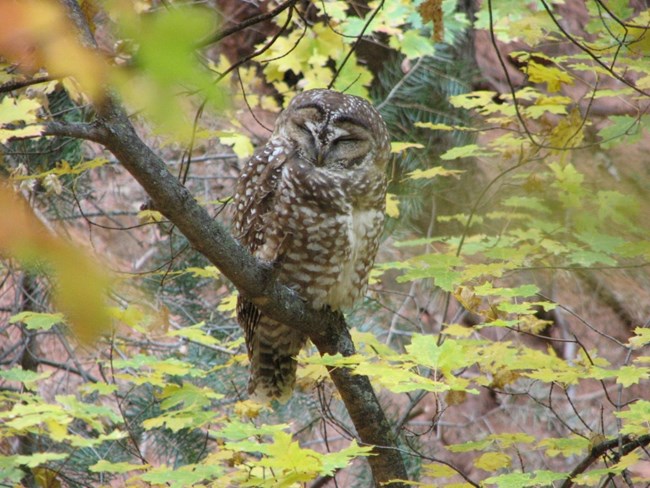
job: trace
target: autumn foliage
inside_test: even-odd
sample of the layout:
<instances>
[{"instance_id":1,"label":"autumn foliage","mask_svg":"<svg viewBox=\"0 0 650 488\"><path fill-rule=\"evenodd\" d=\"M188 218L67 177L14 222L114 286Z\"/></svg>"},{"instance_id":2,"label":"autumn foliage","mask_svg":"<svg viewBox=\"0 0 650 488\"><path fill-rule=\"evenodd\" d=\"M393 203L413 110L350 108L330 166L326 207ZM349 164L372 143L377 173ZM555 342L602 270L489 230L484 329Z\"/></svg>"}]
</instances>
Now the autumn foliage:
<instances>
[{"instance_id":1,"label":"autumn foliage","mask_svg":"<svg viewBox=\"0 0 650 488\"><path fill-rule=\"evenodd\" d=\"M263 2L259 8L235 2L28 1L0 3L0 271L0 484L8 486L366 486L385 481L390 486L643 486L650 481L650 281L650 223L647 127L650 90L649 11L638 2L468 2L425 0ZM365 302L345 313L354 345L329 344L301 353L297 393L287 404L262 405L245 397L247 356L233 316L237 293L251 293L246 281L204 249L230 244L217 238L229 223L228 204L239 169L269 133L276 115L301 90L327 87L369 98L382 113L394 135L387 211L390 221ZM387 445L371 446L358 420L377 405ZM350 399L350 378L367 378L374 389ZM180 217L163 205L165 201L190 201L192 212ZM213 237L203 248L196 240L195 228ZM196 222L207 212L216 222L214 230ZM140 164L139 154L160 166ZM323 313L324 325L338 319ZM160 183L172 174L174 186Z\"/></svg>"}]
</instances>

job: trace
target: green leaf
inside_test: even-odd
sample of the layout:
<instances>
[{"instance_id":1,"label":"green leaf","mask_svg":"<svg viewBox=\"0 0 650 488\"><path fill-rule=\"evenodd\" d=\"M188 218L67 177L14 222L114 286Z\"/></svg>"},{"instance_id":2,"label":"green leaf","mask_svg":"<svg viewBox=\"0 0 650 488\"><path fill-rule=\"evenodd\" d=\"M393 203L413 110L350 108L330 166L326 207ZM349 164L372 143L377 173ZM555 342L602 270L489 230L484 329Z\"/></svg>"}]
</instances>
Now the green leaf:
<instances>
[{"instance_id":1,"label":"green leaf","mask_svg":"<svg viewBox=\"0 0 650 488\"><path fill-rule=\"evenodd\" d=\"M355 374L364 375L370 377L373 383L381 386L395 393L401 393L424 390L434 392L441 392L450 390L451 386L441 381L436 381L417 374L410 370L412 365L405 364L405 365L381 363L371 363L366 361L358 365L354 370ZM466 382L459 388L463 388L467 382Z\"/></svg>"},{"instance_id":2,"label":"green leaf","mask_svg":"<svg viewBox=\"0 0 650 488\"><path fill-rule=\"evenodd\" d=\"M170 133L180 140L190 140L193 133L192 118L183 111L183 103L179 94L190 91L198 92L213 107L220 109L227 105L229 91L224 85L218 85L210 72L201 65L195 51L200 41L208 36L215 27L216 21L213 10L200 7L176 6L175 8L155 10L145 15L138 15L134 9L120 8L117 1L110 14L116 19L124 37L132 39L137 47L134 51L130 69L116 71L113 82L118 85L123 96L136 107L142 110L166 132Z\"/></svg>"},{"instance_id":3,"label":"green leaf","mask_svg":"<svg viewBox=\"0 0 650 488\"><path fill-rule=\"evenodd\" d=\"M242 159L246 159L253 155L254 149L253 145L249 137L240 132L228 131L230 132L221 131L216 133L216 135L223 144L226 145L231 146L238 157Z\"/></svg>"},{"instance_id":4,"label":"green leaf","mask_svg":"<svg viewBox=\"0 0 650 488\"><path fill-rule=\"evenodd\" d=\"M311 356L304 359L304 362L308 364L316 364L333 367L344 367L355 366L368 359L358 353L350 356L344 356L340 353L332 355L326 353L321 356Z\"/></svg>"},{"instance_id":5,"label":"green leaf","mask_svg":"<svg viewBox=\"0 0 650 488\"><path fill-rule=\"evenodd\" d=\"M326 15L333 19L340 21L345 21L348 17L347 12L349 8L349 4L345 1L341 0L337 0L333 1L332 0L318 4L314 5L323 10Z\"/></svg>"},{"instance_id":6,"label":"green leaf","mask_svg":"<svg viewBox=\"0 0 650 488\"><path fill-rule=\"evenodd\" d=\"M173 432L177 432L184 429L199 428L214 421L219 415L218 411L206 409L200 409L200 406L192 405L190 407L178 410L168 410L164 413L155 417L147 419L142 422L142 426L148 430L159 428L167 428ZM175 398L171 400L172 405L185 400L189 402L196 400L189 398Z\"/></svg>"},{"instance_id":7,"label":"green leaf","mask_svg":"<svg viewBox=\"0 0 650 488\"><path fill-rule=\"evenodd\" d=\"M548 204L539 198L527 196L526 197L518 196L514 196L506 199L501 203L505 206L519 208L523 208L536 211L545 214L549 214L550 210L547 205Z\"/></svg>"},{"instance_id":8,"label":"green leaf","mask_svg":"<svg viewBox=\"0 0 650 488\"><path fill-rule=\"evenodd\" d=\"M34 99L22 98L24 99L19 99L8 97L4 97L0 102L0 126L20 122L28 123L33 123L37 121L37 112L42 106L40 102Z\"/></svg>"},{"instance_id":9,"label":"green leaf","mask_svg":"<svg viewBox=\"0 0 650 488\"><path fill-rule=\"evenodd\" d=\"M38 372L25 370L18 366L9 369L0 371L0 378L3 378L8 381L14 381L23 383L27 388L31 389L35 387L38 381L49 377L54 373L51 371Z\"/></svg>"},{"instance_id":10,"label":"green leaf","mask_svg":"<svg viewBox=\"0 0 650 488\"><path fill-rule=\"evenodd\" d=\"M221 301L217 307L217 311L224 313L229 313L230 316L235 317L236 315L236 307L238 298L238 294L237 289L225 297L221 299Z\"/></svg>"},{"instance_id":11,"label":"green leaf","mask_svg":"<svg viewBox=\"0 0 650 488\"><path fill-rule=\"evenodd\" d=\"M45 127L41 125L29 125L31 126L17 128L13 129L5 129L0 127L0 143L5 143L12 139L16 139L32 137L41 135Z\"/></svg>"},{"instance_id":12,"label":"green leaf","mask_svg":"<svg viewBox=\"0 0 650 488\"><path fill-rule=\"evenodd\" d=\"M348 447L336 452L327 453L321 457L322 465L320 472L321 475L333 475L336 470L344 468L349 465L354 458L376 455L372 451L372 446L359 446L354 438Z\"/></svg>"},{"instance_id":13,"label":"green leaf","mask_svg":"<svg viewBox=\"0 0 650 488\"><path fill-rule=\"evenodd\" d=\"M437 345L438 337L430 335L414 334L410 344L405 347L407 351L414 362L431 368L435 370L440 370L444 372L449 372L475 363L475 358L469 357L466 348L461 345L459 341L448 337L441 345Z\"/></svg>"},{"instance_id":14,"label":"green leaf","mask_svg":"<svg viewBox=\"0 0 650 488\"><path fill-rule=\"evenodd\" d=\"M220 271L214 266L211 265L200 268L198 267L189 267L185 268L186 272L192 273L192 275L196 277L216 279L221 276Z\"/></svg>"},{"instance_id":15,"label":"green leaf","mask_svg":"<svg viewBox=\"0 0 650 488\"><path fill-rule=\"evenodd\" d=\"M536 313L537 311L536 307L543 305L547 305L554 309L554 304L547 302L528 302L524 301L519 303L507 302L502 302L497 305L497 309L506 313L529 315Z\"/></svg>"},{"instance_id":16,"label":"green leaf","mask_svg":"<svg viewBox=\"0 0 650 488\"><path fill-rule=\"evenodd\" d=\"M476 144L469 144L467 145L453 148L440 155L440 159L445 160L450 160L468 157L480 157L495 156L497 153L485 149Z\"/></svg>"},{"instance_id":17,"label":"green leaf","mask_svg":"<svg viewBox=\"0 0 650 488\"><path fill-rule=\"evenodd\" d=\"M626 240L620 236L608 235L593 231L583 232L576 234L576 237L595 251L603 253L611 253L618 247L624 244Z\"/></svg>"},{"instance_id":18,"label":"green leaf","mask_svg":"<svg viewBox=\"0 0 650 488\"><path fill-rule=\"evenodd\" d=\"M6 143L9 139L29 136L40 135L44 126L36 126L4 128L9 124L34 124L37 120L37 112L42 106L40 102L34 99L30 99L26 98L18 99L6 96L0 102L0 143Z\"/></svg>"},{"instance_id":19,"label":"green leaf","mask_svg":"<svg viewBox=\"0 0 650 488\"><path fill-rule=\"evenodd\" d=\"M573 456L582 454L589 448L589 439L587 439L571 435L565 438L548 438L541 440L538 444L538 448L543 448L548 456L553 457L561 455L567 458Z\"/></svg>"},{"instance_id":20,"label":"green leaf","mask_svg":"<svg viewBox=\"0 0 650 488\"><path fill-rule=\"evenodd\" d=\"M103 443L103 442L120 440L129 437L127 433L119 430L115 430L108 434L102 434L92 437L86 437L79 435L69 435L65 437L72 447L83 448L95 447Z\"/></svg>"},{"instance_id":21,"label":"green leaf","mask_svg":"<svg viewBox=\"0 0 650 488\"><path fill-rule=\"evenodd\" d=\"M565 473L561 473L552 471L544 470L533 471L533 473L535 476L533 480L536 484L527 486L539 486L543 487L550 486L555 481L564 480L569 476Z\"/></svg>"},{"instance_id":22,"label":"green leaf","mask_svg":"<svg viewBox=\"0 0 650 488\"><path fill-rule=\"evenodd\" d=\"M100 382L95 383L87 383L81 386L80 389L81 392L87 395L96 392L102 395L108 395L113 393L118 390L118 386L115 384L111 384Z\"/></svg>"},{"instance_id":23,"label":"green leaf","mask_svg":"<svg viewBox=\"0 0 650 488\"><path fill-rule=\"evenodd\" d=\"M59 313L44 313L25 311L12 316L9 320L10 323L24 323L27 329L32 330L50 330L55 324L64 323L65 319L63 314Z\"/></svg>"},{"instance_id":24,"label":"green leaf","mask_svg":"<svg viewBox=\"0 0 650 488\"><path fill-rule=\"evenodd\" d=\"M499 94L495 91L479 90L471 92L455 95L449 98L450 103L455 107L458 108L470 109L479 108L492 103Z\"/></svg>"},{"instance_id":25,"label":"green leaf","mask_svg":"<svg viewBox=\"0 0 650 488\"><path fill-rule=\"evenodd\" d=\"M641 118L637 116L617 115L611 115L606 119L611 123L600 130L597 135L601 138L601 146L604 148L610 148L623 142L630 144L636 144L640 139L642 134L641 125Z\"/></svg>"},{"instance_id":26,"label":"green leaf","mask_svg":"<svg viewBox=\"0 0 650 488\"><path fill-rule=\"evenodd\" d=\"M130 305L123 309L116 307L109 307L108 310L109 314L114 318L122 322L128 326L140 332L144 333L147 329L142 325L146 325L150 320L141 307Z\"/></svg>"},{"instance_id":27,"label":"green leaf","mask_svg":"<svg viewBox=\"0 0 650 488\"><path fill-rule=\"evenodd\" d=\"M188 382L180 386L176 384L170 384L166 386L158 396L162 401L160 406L164 411L175 407L194 408L200 408L209 406L212 400L223 399L223 395L207 387L199 387Z\"/></svg>"},{"instance_id":28,"label":"green leaf","mask_svg":"<svg viewBox=\"0 0 650 488\"><path fill-rule=\"evenodd\" d=\"M463 452L478 451L482 451L493 445L494 441L489 437L479 441L470 441L460 444L453 444L444 447L451 452Z\"/></svg>"},{"instance_id":29,"label":"green leaf","mask_svg":"<svg viewBox=\"0 0 650 488\"><path fill-rule=\"evenodd\" d=\"M532 118L538 118L547 113L558 115L562 115L567 114L567 106L572 103L572 99L568 97L563 97L557 96L551 97L539 96L533 105L526 107L525 110L526 115Z\"/></svg>"},{"instance_id":30,"label":"green leaf","mask_svg":"<svg viewBox=\"0 0 650 488\"><path fill-rule=\"evenodd\" d=\"M202 329L206 322L200 322L200 323L190 326L168 332L167 335L173 337L183 337L199 344L210 345L218 344L220 342Z\"/></svg>"},{"instance_id":31,"label":"green leaf","mask_svg":"<svg viewBox=\"0 0 650 488\"><path fill-rule=\"evenodd\" d=\"M650 378L650 368L631 366L622 366L616 373L617 378L616 382L624 387L628 387L634 384L638 384L642 380Z\"/></svg>"},{"instance_id":32,"label":"green leaf","mask_svg":"<svg viewBox=\"0 0 650 488\"><path fill-rule=\"evenodd\" d=\"M568 475L561 473L557 473L549 471L536 471L532 473L510 473L488 478L483 482L493 484L500 488L514 488L537 487L547 487L555 481L565 479Z\"/></svg>"},{"instance_id":33,"label":"green leaf","mask_svg":"<svg viewBox=\"0 0 650 488\"><path fill-rule=\"evenodd\" d=\"M478 295L483 296L500 296L509 298L520 297L526 297L535 295L540 291L538 286L532 284L524 285L513 288L494 288L491 282L486 282L473 288L474 292Z\"/></svg>"},{"instance_id":34,"label":"green leaf","mask_svg":"<svg viewBox=\"0 0 650 488\"><path fill-rule=\"evenodd\" d=\"M220 477L224 472L224 468L218 465L192 464L188 464L175 469L164 465L153 468L139 477L144 481L155 484L169 486L173 488L185 488L194 484L203 482Z\"/></svg>"},{"instance_id":35,"label":"green leaf","mask_svg":"<svg viewBox=\"0 0 650 488\"><path fill-rule=\"evenodd\" d=\"M568 257L571 264L587 267L597 264L602 264L610 266L614 266L618 264L616 260L611 256L602 252L584 250L572 252Z\"/></svg>"},{"instance_id":36,"label":"green leaf","mask_svg":"<svg viewBox=\"0 0 650 488\"><path fill-rule=\"evenodd\" d=\"M435 478L446 478L454 476L458 473L456 470L444 464L432 463L430 464L423 464L422 466L423 474L428 477Z\"/></svg>"},{"instance_id":37,"label":"green leaf","mask_svg":"<svg viewBox=\"0 0 650 488\"><path fill-rule=\"evenodd\" d=\"M551 185L558 190L558 196L561 202L568 208L579 208L582 204L585 191L583 187L584 175L576 169L574 165L569 163L564 165L553 161L549 166L555 176L555 180Z\"/></svg>"},{"instance_id":38,"label":"green leaf","mask_svg":"<svg viewBox=\"0 0 650 488\"><path fill-rule=\"evenodd\" d=\"M84 421L89 424L92 428L99 432L104 432L106 419L115 423L121 422L122 417L115 412L109 405L99 405L91 403L87 403L80 400L74 395L58 395L54 398L67 412L76 418Z\"/></svg>"},{"instance_id":39,"label":"green leaf","mask_svg":"<svg viewBox=\"0 0 650 488\"><path fill-rule=\"evenodd\" d=\"M322 455L310 449L301 448L298 442L293 440L292 436L286 432L280 431L274 435L273 443L264 446L263 452L267 455L261 460L259 464L271 468L281 469L299 473L320 473L322 470Z\"/></svg>"},{"instance_id":40,"label":"green leaf","mask_svg":"<svg viewBox=\"0 0 650 488\"><path fill-rule=\"evenodd\" d=\"M441 123L421 122L415 122L414 126L419 127L426 128L432 130L451 131L455 130L464 131L472 131L476 129L470 127L466 127L454 125L449 125Z\"/></svg>"},{"instance_id":41,"label":"green leaf","mask_svg":"<svg viewBox=\"0 0 650 488\"><path fill-rule=\"evenodd\" d=\"M416 30L408 30L399 39L398 36L391 36L389 40L389 45L396 50L401 52L409 59L420 58L418 57L434 55L435 49L435 45L431 39L420 35Z\"/></svg>"},{"instance_id":42,"label":"green leaf","mask_svg":"<svg viewBox=\"0 0 650 488\"><path fill-rule=\"evenodd\" d=\"M450 176L457 177L465 172L464 170L453 170L444 168L440 166L436 166L426 170L417 169L411 172L406 174L406 178L415 180L420 179L429 179L434 178L440 176Z\"/></svg>"},{"instance_id":43,"label":"green leaf","mask_svg":"<svg viewBox=\"0 0 650 488\"><path fill-rule=\"evenodd\" d=\"M391 153L399 153L411 148L422 148L426 147L423 144L410 142L391 142Z\"/></svg>"},{"instance_id":44,"label":"green leaf","mask_svg":"<svg viewBox=\"0 0 650 488\"><path fill-rule=\"evenodd\" d=\"M446 291L453 291L462 278L461 272L455 270L454 267L462 263L460 259L454 255L442 254L427 254L416 257L410 264L413 264L407 272L397 278L397 282L403 282L426 278L433 278L436 285Z\"/></svg>"},{"instance_id":45,"label":"green leaf","mask_svg":"<svg viewBox=\"0 0 650 488\"><path fill-rule=\"evenodd\" d=\"M647 344L650 344L650 328L636 327L634 331L635 335L629 339L629 344L636 349L642 347Z\"/></svg>"},{"instance_id":46,"label":"green leaf","mask_svg":"<svg viewBox=\"0 0 650 488\"><path fill-rule=\"evenodd\" d=\"M233 418L228 421L220 430L209 431L217 437L232 441L238 441L250 438L250 437L259 436L275 435L277 433L289 428L288 424L270 424L257 426L249 422L243 422Z\"/></svg>"},{"instance_id":47,"label":"green leaf","mask_svg":"<svg viewBox=\"0 0 650 488\"><path fill-rule=\"evenodd\" d=\"M511 456L504 453L498 452L488 452L481 455L473 464L478 468L483 470L492 472L497 470L503 468L510 466L512 460Z\"/></svg>"},{"instance_id":48,"label":"green leaf","mask_svg":"<svg viewBox=\"0 0 650 488\"><path fill-rule=\"evenodd\" d=\"M629 405L628 410L613 413L618 417L623 419L623 427L620 431L624 434L645 435L650 433L650 401L642 400L637 400L637 401Z\"/></svg>"},{"instance_id":49,"label":"green leaf","mask_svg":"<svg viewBox=\"0 0 650 488\"><path fill-rule=\"evenodd\" d=\"M29 468L34 468L43 464L53 461L58 461L63 460L68 458L68 454L64 453L45 452L41 452L28 455L19 455L14 457L14 461L16 465L20 465L25 466Z\"/></svg>"},{"instance_id":50,"label":"green leaf","mask_svg":"<svg viewBox=\"0 0 650 488\"><path fill-rule=\"evenodd\" d=\"M397 278L397 281L401 283L426 278L434 279L436 285L445 291L453 291L460 281L462 277L461 273L448 268L428 267L426 268L414 269Z\"/></svg>"},{"instance_id":51,"label":"green leaf","mask_svg":"<svg viewBox=\"0 0 650 488\"><path fill-rule=\"evenodd\" d=\"M93 472L104 472L116 474L121 474L129 472L136 470L140 470L147 469L149 465L135 464L131 464L127 462L119 462L115 463L105 460L101 460L93 465L89 466L89 470Z\"/></svg>"}]
</instances>

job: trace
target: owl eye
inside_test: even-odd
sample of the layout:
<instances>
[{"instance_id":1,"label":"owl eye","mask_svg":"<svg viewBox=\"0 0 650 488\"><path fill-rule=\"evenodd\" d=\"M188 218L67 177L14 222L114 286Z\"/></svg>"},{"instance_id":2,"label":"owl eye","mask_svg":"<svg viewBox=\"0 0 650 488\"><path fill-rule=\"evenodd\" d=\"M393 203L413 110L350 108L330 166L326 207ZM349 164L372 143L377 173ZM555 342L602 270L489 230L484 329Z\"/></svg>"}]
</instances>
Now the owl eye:
<instances>
[{"instance_id":1,"label":"owl eye","mask_svg":"<svg viewBox=\"0 0 650 488\"><path fill-rule=\"evenodd\" d=\"M359 156L361 157L358 157L350 159L347 165L348 168L355 167L353 166L358 166L362 163L365 158L364 156Z\"/></svg>"},{"instance_id":2,"label":"owl eye","mask_svg":"<svg viewBox=\"0 0 650 488\"><path fill-rule=\"evenodd\" d=\"M347 142L361 142L363 139L353 136L343 136L338 138L333 141L334 143Z\"/></svg>"},{"instance_id":3,"label":"owl eye","mask_svg":"<svg viewBox=\"0 0 650 488\"><path fill-rule=\"evenodd\" d=\"M307 136L310 144L313 145L315 144L314 136L312 132L308 126L304 123L296 123L295 125L300 132Z\"/></svg>"}]
</instances>

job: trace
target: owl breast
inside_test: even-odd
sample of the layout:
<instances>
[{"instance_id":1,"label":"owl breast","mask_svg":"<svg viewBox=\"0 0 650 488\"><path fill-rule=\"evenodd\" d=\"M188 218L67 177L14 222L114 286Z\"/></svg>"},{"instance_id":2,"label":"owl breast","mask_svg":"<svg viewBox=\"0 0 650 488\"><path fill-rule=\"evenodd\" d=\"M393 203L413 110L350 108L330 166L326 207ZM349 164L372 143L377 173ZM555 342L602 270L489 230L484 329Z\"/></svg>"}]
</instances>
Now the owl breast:
<instances>
[{"instance_id":1,"label":"owl breast","mask_svg":"<svg viewBox=\"0 0 650 488\"><path fill-rule=\"evenodd\" d=\"M365 294L368 278L377 250L384 219L386 183L385 169L390 155L389 137L384 122L374 108L363 99L329 90L312 90L296 96L278 118L274 132L265 146L257 151L240 175L234 199L234 229L238 238L256 257L272 266L280 282L294 289L299 296L316 309L328 306L336 310L350 306ZM249 392L263 399L288 399L295 382L297 365L296 356L309 338L293 324L284 324L264 315L247 297L239 295L237 309L238 321L244 330L250 365Z\"/></svg>"},{"instance_id":2,"label":"owl breast","mask_svg":"<svg viewBox=\"0 0 650 488\"><path fill-rule=\"evenodd\" d=\"M351 306L355 301L364 295L367 287L367 280L372 264L371 259L374 255L373 249L376 250L377 245L384 218L383 210L374 209L354 209L345 219L349 250L347 257L340 265L339 277L327 292L326 304L334 309L338 309Z\"/></svg>"},{"instance_id":3,"label":"owl breast","mask_svg":"<svg viewBox=\"0 0 650 488\"><path fill-rule=\"evenodd\" d=\"M348 307L365 294L368 275L372 266L384 220L383 192L376 188L383 188L384 180L383 173L370 178L366 172L360 172L357 179L353 174L341 175L326 169L314 169L299 159L287 162L282 171L279 186L278 224L272 238L267 240L262 250L264 259L271 259L273 254L279 257L280 280L291 286L316 309L327 305L334 309Z\"/></svg>"}]
</instances>

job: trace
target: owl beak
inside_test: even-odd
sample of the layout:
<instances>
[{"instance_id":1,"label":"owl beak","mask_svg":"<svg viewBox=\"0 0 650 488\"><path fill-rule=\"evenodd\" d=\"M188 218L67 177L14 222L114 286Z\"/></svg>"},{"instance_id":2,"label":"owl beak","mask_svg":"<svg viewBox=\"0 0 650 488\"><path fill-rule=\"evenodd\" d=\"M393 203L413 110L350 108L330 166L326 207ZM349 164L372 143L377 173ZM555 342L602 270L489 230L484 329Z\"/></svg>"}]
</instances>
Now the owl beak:
<instances>
[{"instance_id":1,"label":"owl beak","mask_svg":"<svg viewBox=\"0 0 650 488\"><path fill-rule=\"evenodd\" d=\"M316 158L315 165L318 167L322 167L324 164L324 156L323 152L319 150L316 154Z\"/></svg>"},{"instance_id":2,"label":"owl beak","mask_svg":"<svg viewBox=\"0 0 650 488\"><path fill-rule=\"evenodd\" d=\"M314 163L316 167L320 167L324 166L325 157L327 150L327 149L324 145L319 142L321 141L315 141L315 159Z\"/></svg>"}]
</instances>

